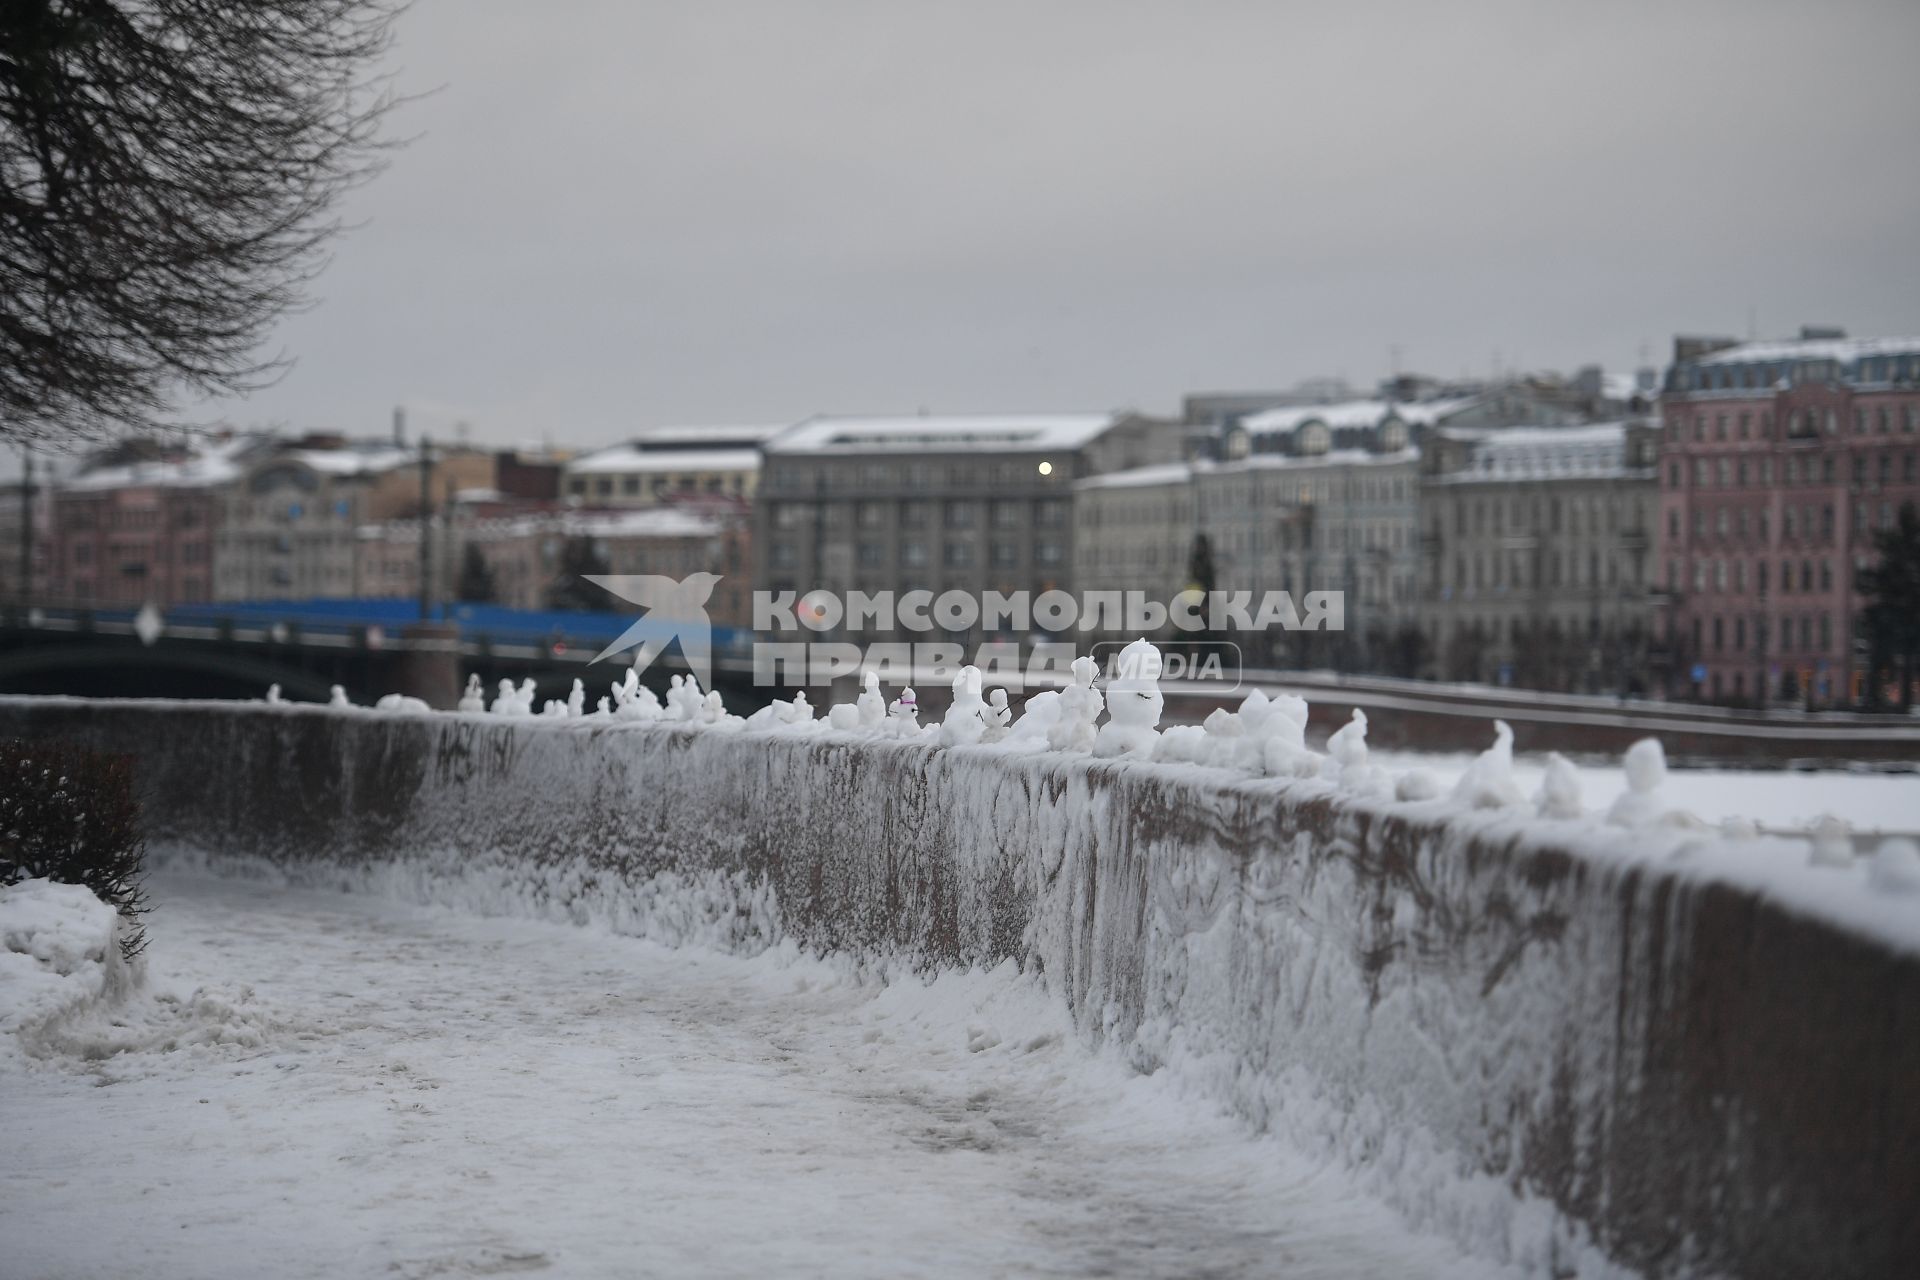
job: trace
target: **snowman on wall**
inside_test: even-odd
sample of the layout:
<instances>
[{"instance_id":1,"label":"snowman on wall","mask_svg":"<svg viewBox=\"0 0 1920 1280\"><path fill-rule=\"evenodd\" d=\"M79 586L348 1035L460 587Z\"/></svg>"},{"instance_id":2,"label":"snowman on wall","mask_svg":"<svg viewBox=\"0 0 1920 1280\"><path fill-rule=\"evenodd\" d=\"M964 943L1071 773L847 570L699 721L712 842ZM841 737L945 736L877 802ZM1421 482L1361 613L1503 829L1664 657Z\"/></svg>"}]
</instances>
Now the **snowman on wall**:
<instances>
[{"instance_id":1,"label":"snowman on wall","mask_svg":"<svg viewBox=\"0 0 1920 1280\"><path fill-rule=\"evenodd\" d=\"M1109 682L1106 698L1108 722L1100 727L1094 747L1095 756L1151 758L1158 743L1157 727L1163 711L1163 696L1157 683L1164 667L1160 651L1143 637L1127 645L1119 657L1117 676Z\"/></svg>"}]
</instances>

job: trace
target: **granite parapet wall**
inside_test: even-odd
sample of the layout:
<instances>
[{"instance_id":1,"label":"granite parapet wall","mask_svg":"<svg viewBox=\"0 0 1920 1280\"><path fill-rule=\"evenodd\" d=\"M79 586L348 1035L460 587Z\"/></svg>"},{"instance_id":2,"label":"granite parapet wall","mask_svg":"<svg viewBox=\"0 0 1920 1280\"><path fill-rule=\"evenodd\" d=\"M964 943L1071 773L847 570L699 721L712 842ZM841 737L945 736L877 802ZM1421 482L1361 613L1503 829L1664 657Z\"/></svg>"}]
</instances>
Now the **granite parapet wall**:
<instances>
[{"instance_id":1,"label":"granite parapet wall","mask_svg":"<svg viewBox=\"0 0 1920 1280\"><path fill-rule=\"evenodd\" d=\"M1417 1220L1548 1274L1613 1261L1654 1275L1889 1276L1920 1271L1920 962L1913 954L1741 889L1450 821L1443 805L1360 804L1323 787L1179 768L811 734L457 715L404 716L290 707L0 699L0 736L63 737L137 756L156 849L275 864L293 878L751 950L784 941L922 968L1014 962L1043 976L1090 1039L1112 1045L1143 1069L1172 1068L1257 1126L1338 1155Z\"/></svg>"}]
</instances>

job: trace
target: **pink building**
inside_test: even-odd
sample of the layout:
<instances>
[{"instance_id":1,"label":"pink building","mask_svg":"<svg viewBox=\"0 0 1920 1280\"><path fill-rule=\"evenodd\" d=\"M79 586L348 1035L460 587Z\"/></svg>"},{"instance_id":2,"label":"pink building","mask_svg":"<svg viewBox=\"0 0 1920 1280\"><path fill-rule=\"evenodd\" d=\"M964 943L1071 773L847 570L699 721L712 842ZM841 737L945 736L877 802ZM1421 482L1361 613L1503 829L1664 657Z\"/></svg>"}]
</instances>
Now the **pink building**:
<instances>
[{"instance_id":1,"label":"pink building","mask_svg":"<svg viewBox=\"0 0 1920 1280\"><path fill-rule=\"evenodd\" d=\"M1920 338L1848 339L1837 330L1806 329L1797 341L1740 343L1710 339L1679 338L1662 401L1661 511L1659 524L1670 690L1678 695L1737 702L1781 700L1833 706L1858 701L1864 694L1867 656L1856 641L1861 608L1856 578L1874 560L1872 534L1892 523L1902 503L1920 500Z\"/></svg>"},{"instance_id":2,"label":"pink building","mask_svg":"<svg viewBox=\"0 0 1920 1280\"><path fill-rule=\"evenodd\" d=\"M169 604L213 599L214 539L220 515L220 490L239 474L236 459L255 442L244 438L165 448L124 446L123 450L140 458L131 462L110 456L70 477L54 491L48 591L56 601L96 605Z\"/></svg>"}]
</instances>

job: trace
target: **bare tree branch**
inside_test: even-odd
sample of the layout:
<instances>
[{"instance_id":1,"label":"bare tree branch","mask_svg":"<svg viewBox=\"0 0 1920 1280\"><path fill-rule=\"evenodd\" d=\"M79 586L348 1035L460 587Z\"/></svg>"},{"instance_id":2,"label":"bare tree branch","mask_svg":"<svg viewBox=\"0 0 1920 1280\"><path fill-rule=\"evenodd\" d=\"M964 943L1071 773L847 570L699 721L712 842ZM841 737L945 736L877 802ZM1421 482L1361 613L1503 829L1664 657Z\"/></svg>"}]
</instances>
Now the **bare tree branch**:
<instances>
[{"instance_id":1,"label":"bare tree branch","mask_svg":"<svg viewBox=\"0 0 1920 1280\"><path fill-rule=\"evenodd\" d=\"M393 98L385 79L369 71L388 47L401 0L0 0L0 439L69 441L96 439L151 426L181 398L257 390L285 371L285 357L261 358L257 351L278 318L306 303L307 287L325 262L323 246L342 226L333 211L344 192L378 172L387 147L376 131Z\"/></svg>"}]
</instances>

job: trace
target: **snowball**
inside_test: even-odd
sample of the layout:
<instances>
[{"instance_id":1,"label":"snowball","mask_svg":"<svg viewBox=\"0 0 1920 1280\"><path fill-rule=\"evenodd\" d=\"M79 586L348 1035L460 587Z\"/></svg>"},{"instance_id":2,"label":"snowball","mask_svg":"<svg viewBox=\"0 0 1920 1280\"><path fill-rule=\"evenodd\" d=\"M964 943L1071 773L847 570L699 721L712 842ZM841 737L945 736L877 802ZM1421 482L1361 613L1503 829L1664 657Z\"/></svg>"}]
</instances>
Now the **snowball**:
<instances>
[{"instance_id":1,"label":"snowball","mask_svg":"<svg viewBox=\"0 0 1920 1280\"><path fill-rule=\"evenodd\" d=\"M1441 786L1438 779L1429 771L1424 769L1412 769L1399 778L1395 786L1395 797L1402 801L1423 801L1437 799L1441 793Z\"/></svg>"}]
</instances>

